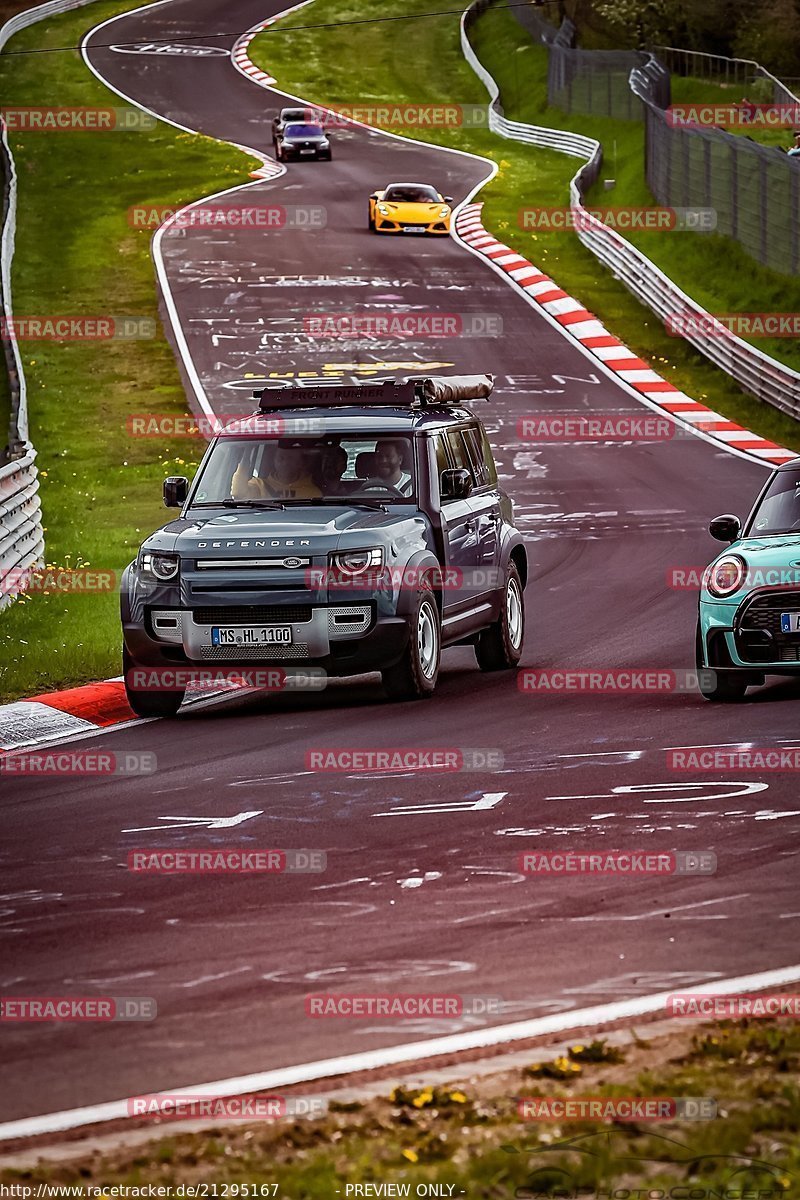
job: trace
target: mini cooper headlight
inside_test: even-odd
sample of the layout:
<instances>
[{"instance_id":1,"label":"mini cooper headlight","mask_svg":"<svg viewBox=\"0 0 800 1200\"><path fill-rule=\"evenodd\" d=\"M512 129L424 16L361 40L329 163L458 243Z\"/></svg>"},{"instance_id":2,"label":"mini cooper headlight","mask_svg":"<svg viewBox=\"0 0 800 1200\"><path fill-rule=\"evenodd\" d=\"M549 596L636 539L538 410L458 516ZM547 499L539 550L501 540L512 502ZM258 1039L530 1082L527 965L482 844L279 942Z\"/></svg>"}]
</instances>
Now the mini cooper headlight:
<instances>
[{"instance_id":1,"label":"mini cooper headlight","mask_svg":"<svg viewBox=\"0 0 800 1200\"><path fill-rule=\"evenodd\" d=\"M179 574L180 562L179 556L175 554L150 551L141 551L139 557L139 567L142 574L146 579L157 582L166 583L176 580Z\"/></svg>"},{"instance_id":2,"label":"mini cooper headlight","mask_svg":"<svg viewBox=\"0 0 800 1200\"><path fill-rule=\"evenodd\" d=\"M733 594L740 588L745 579L747 571L746 563L740 556L733 554L725 555L712 565L707 571L706 584L708 591L714 596L723 598Z\"/></svg>"},{"instance_id":3,"label":"mini cooper headlight","mask_svg":"<svg viewBox=\"0 0 800 1200\"><path fill-rule=\"evenodd\" d=\"M330 570L349 576L357 576L383 566L384 558L383 548L376 547L360 550L347 551L335 553L330 556Z\"/></svg>"}]
</instances>

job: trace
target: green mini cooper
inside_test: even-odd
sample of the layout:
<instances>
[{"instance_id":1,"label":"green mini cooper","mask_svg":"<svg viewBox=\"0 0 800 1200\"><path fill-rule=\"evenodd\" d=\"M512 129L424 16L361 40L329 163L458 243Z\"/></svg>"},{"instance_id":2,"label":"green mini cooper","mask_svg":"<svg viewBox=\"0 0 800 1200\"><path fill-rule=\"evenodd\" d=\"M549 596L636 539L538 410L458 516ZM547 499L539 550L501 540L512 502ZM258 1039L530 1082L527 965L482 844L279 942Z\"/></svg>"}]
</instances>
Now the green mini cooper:
<instances>
[{"instance_id":1,"label":"green mini cooper","mask_svg":"<svg viewBox=\"0 0 800 1200\"><path fill-rule=\"evenodd\" d=\"M743 527L737 516L725 515L715 518L708 528L713 537L730 545L706 568L701 587L696 638L696 658L700 690L709 701L735 701L743 698L748 687L763 684L766 675L800 676L800 459L794 459L778 467L769 478Z\"/></svg>"}]
</instances>

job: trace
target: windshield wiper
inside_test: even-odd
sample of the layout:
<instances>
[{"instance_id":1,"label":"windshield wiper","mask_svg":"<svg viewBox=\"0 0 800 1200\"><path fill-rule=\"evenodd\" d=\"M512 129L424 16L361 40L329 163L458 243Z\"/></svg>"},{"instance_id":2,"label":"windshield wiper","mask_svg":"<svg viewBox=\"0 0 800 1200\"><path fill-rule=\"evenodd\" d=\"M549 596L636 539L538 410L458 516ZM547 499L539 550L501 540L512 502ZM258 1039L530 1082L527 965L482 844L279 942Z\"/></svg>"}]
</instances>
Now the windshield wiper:
<instances>
[{"instance_id":1,"label":"windshield wiper","mask_svg":"<svg viewBox=\"0 0 800 1200\"><path fill-rule=\"evenodd\" d=\"M276 508L285 509L286 505L283 501L276 499L236 499L229 497L220 502L221 506L226 507L255 507Z\"/></svg>"},{"instance_id":2,"label":"windshield wiper","mask_svg":"<svg viewBox=\"0 0 800 1200\"><path fill-rule=\"evenodd\" d=\"M388 514L387 502L371 498L360 498L348 495L340 497L324 497L318 498L315 502L321 504L334 504L346 507L361 506L373 511L382 511Z\"/></svg>"}]
</instances>

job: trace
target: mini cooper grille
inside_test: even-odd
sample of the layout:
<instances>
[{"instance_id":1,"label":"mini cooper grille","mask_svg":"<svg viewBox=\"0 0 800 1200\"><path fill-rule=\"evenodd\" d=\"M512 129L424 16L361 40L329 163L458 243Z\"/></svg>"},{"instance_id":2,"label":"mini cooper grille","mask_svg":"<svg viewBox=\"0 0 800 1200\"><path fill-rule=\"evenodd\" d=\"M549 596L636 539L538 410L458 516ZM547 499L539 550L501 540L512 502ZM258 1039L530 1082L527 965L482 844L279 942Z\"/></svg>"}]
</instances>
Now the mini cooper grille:
<instances>
[{"instance_id":1,"label":"mini cooper grille","mask_svg":"<svg viewBox=\"0 0 800 1200\"><path fill-rule=\"evenodd\" d=\"M738 652L743 661L758 664L782 662L789 663L800 662L800 640L796 634L786 634L781 631L781 613L800 610L800 592L792 589L758 595L745 605L735 623L735 635Z\"/></svg>"},{"instance_id":2,"label":"mini cooper grille","mask_svg":"<svg viewBox=\"0 0 800 1200\"><path fill-rule=\"evenodd\" d=\"M193 610L194 623L201 626L222 625L255 625L263 623L303 623L312 620L312 609L310 605L295 605L293 606L246 606L200 607Z\"/></svg>"}]
</instances>

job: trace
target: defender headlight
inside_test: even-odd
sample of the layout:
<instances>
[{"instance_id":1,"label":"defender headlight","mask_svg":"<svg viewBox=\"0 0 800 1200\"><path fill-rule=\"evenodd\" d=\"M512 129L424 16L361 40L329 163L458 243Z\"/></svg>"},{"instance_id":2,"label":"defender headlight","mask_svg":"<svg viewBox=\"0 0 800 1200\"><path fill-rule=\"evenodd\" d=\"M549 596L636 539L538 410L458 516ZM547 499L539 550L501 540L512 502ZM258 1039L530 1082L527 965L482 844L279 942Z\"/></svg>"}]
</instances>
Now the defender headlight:
<instances>
[{"instance_id":1,"label":"defender headlight","mask_svg":"<svg viewBox=\"0 0 800 1200\"><path fill-rule=\"evenodd\" d=\"M387 206L382 203L378 203L377 208L380 213L385 216L389 215L389 210Z\"/></svg>"},{"instance_id":2,"label":"defender headlight","mask_svg":"<svg viewBox=\"0 0 800 1200\"><path fill-rule=\"evenodd\" d=\"M739 555L729 554L722 557L707 570L706 585L709 592L714 596L723 598L733 594L740 588L746 576L747 566L745 562Z\"/></svg>"},{"instance_id":3,"label":"defender headlight","mask_svg":"<svg viewBox=\"0 0 800 1200\"><path fill-rule=\"evenodd\" d=\"M357 576L383 566L384 560L383 548L378 547L366 549L340 552L330 555L330 570L349 576Z\"/></svg>"},{"instance_id":4,"label":"defender headlight","mask_svg":"<svg viewBox=\"0 0 800 1200\"><path fill-rule=\"evenodd\" d=\"M144 577L155 582L166 583L177 579L179 574L180 560L178 554L149 551L141 551L139 557L139 569Z\"/></svg>"}]
</instances>

